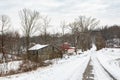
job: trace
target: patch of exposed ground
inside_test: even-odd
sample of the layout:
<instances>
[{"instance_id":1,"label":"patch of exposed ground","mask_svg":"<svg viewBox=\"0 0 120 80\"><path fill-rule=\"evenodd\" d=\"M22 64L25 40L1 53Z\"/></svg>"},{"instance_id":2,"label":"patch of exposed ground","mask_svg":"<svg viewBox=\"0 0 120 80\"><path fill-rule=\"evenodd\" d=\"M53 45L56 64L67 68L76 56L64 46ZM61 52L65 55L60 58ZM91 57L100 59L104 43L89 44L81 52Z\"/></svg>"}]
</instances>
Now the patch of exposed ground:
<instances>
[{"instance_id":1,"label":"patch of exposed ground","mask_svg":"<svg viewBox=\"0 0 120 80\"><path fill-rule=\"evenodd\" d=\"M94 80L93 67L91 63L91 60L90 60L86 69L83 75L83 80Z\"/></svg>"}]
</instances>

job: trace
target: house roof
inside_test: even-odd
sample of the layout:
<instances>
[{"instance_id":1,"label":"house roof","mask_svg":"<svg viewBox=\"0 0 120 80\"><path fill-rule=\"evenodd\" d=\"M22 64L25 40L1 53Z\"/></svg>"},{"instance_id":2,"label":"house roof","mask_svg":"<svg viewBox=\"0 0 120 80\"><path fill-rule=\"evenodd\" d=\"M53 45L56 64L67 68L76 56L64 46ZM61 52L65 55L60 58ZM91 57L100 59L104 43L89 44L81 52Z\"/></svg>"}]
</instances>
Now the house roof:
<instances>
[{"instance_id":1,"label":"house roof","mask_svg":"<svg viewBox=\"0 0 120 80\"><path fill-rule=\"evenodd\" d=\"M49 45L45 45L37 44L36 45L28 49L31 50L38 50L48 46Z\"/></svg>"}]
</instances>

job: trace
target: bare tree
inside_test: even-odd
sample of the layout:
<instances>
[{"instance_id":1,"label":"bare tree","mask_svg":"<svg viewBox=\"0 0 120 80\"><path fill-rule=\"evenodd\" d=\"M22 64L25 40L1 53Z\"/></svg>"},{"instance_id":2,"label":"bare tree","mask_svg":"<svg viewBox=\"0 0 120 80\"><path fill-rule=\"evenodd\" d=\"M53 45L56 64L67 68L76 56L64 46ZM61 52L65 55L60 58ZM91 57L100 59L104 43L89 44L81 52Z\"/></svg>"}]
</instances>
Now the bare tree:
<instances>
[{"instance_id":1,"label":"bare tree","mask_svg":"<svg viewBox=\"0 0 120 80\"><path fill-rule=\"evenodd\" d=\"M7 45L8 51L13 54L19 54L20 44L20 36L18 32L17 31L13 32L15 31L10 32L12 31L6 33L6 38L10 40L7 42L6 43L10 45Z\"/></svg>"},{"instance_id":2,"label":"bare tree","mask_svg":"<svg viewBox=\"0 0 120 80\"><path fill-rule=\"evenodd\" d=\"M62 21L60 25L60 26L62 30L62 36L66 35L65 34L66 25L65 21ZM64 43L64 40L63 41Z\"/></svg>"},{"instance_id":3,"label":"bare tree","mask_svg":"<svg viewBox=\"0 0 120 80\"><path fill-rule=\"evenodd\" d=\"M70 23L69 26L69 27L71 31L73 36L72 35L74 44L76 54L77 54L78 42L79 35L78 32L79 34L78 26L76 22L72 22L74 23Z\"/></svg>"},{"instance_id":4,"label":"bare tree","mask_svg":"<svg viewBox=\"0 0 120 80\"><path fill-rule=\"evenodd\" d=\"M78 20L77 21L79 29L81 33L80 32L81 36L81 40L80 44L81 44L82 51L89 49L90 45L90 36L91 30L93 30L98 26L99 22L100 21L95 18L82 16L79 16ZM94 43L95 45L95 42Z\"/></svg>"},{"instance_id":5,"label":"bare tree","mask_svg":"<svg viewBox=\"0 0 120 80\"><path fill-rule=\"evenodd\" d=\"M78 20L77 18L76 21L77 22L80 32L87 32L96 28L98 25L100 21L95 18L83 16L79 16Z\"/></svg>"},{"instance_id":6,"label":"bare tree","mask_svg":"<svg viewBox=\"0 0 120 80\"><path fill-rule=\"evenodd\" d=\"M10 18L6 15L1 15L0 18L0 25L1 39L1 51L3 55L2 58L3 61L4 59L6 63L5 49L5 42L4 35L8 30L10 26Z\"/></svg>"},{"instance_id":7,"label":"bare tree","mask_svg":"<svg viewBox=\"0 0 120 80\"><path fill-rule=\"evenodd\" d=\"M99 20L98 20L95 18L83 16L78 16L80 17L76 19L74 23L75 23L77 24L73 27L75 28L79 31L80 35L79 33L80 38L79 41L81 48L83 51L88 49L90 45L89 46L90 42L90 35L91 31L95 29L98 25L99 24ZM78 42L77 43L78 45ZM95 43L95 42L94 41L94 43Z\"/></svg>"},{"instance_id":8,"label":"bare tree","mask_svg":"<svg viewBox=\"0 0 120 80\"><path fill-rule=\"evenodd\" d=\"M65 38L65 33L66 25L65 21L62 21L60 24L60 26L62 30L62 39L63 47L64 49ZM61 57L62 59L63 55L64 52L65 54L65 50L63 50L63 52L62 54L61 52Z\"/></svg>"},{"instance_id":9,"label":"bare tree","mask_svg":"<svg viewBox=\"0 0 120 80\"><path fill-rule=\"evenodd\" d=\"M49 16L45 16L44 18L43 16L43 29L42 27L43 31L45 44L47 43L47 28L51 26L49 25L51 20L47 17Z\"/></svg>"},{"instance_id":10,"label":"bare tree","mask_svg":"<svg viewBox=\"0 0 120 80\"><path fill-rule=\"evenodd\" d=\"M28 48L29 50L30 36L33 35L36 31L37 33L37 31L40 26L39 22L40 24L40 17L41 19L39 12L30 10L31 9L24 9L20 11L20 17L21 21L22 29L23 32L25 37L26 37L26 51L28 55L27 55L29 59L29 55L28 52L29 54Z\"/></svg>"}]
</instances>

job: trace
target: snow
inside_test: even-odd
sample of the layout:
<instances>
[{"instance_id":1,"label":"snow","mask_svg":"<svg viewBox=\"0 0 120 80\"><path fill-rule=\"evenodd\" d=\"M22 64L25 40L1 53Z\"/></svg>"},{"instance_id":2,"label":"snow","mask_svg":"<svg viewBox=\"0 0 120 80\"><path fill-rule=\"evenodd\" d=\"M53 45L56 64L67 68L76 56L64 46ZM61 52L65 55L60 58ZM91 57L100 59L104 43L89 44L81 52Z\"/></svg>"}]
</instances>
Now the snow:
<instances>
[{"instance_id":1,"label":"snow","mask_svg":"<svg viewBox=\"0 0 120 80\"><path fill-rule=\"evenodd\" d=\"M113 80L111 76L112 75L115 79L120 80L120 49L118 48L105 48L98 51L96 51L96 46L93 44L91 49L87 51L83 52L82 53L80 49L78 52L82 54L73 55L62 59L57 59L49 60L54 63L53 64L48 66L49 67L38 68L37 70L29 72L13 75L12 76L0 77L0 80L82 80L83 76L83 74L85 71L88 65L89 61L92 61L90 62L93 67L92 74L94 74L94 80ZM107 70L108 72L105 71ZM36 49L35 47L34 49Z\"/></svg>"},{"instance_id":2,"label":"snow","mask_svg":"<svg viewBox=\"0 0 120 80\"><path fill-rule=\"evenodd\" d=\"M49 45L44 45L36 44L36 45L28 49L31 50L38 50L47 46Z\"/></svg>"},{"instance_id":3,"label":"snow","mask_svg":"<svg viewBox=\"0 0 120 80\"><path fill-rule=\"evenodd\" d=\"M14 55L10 54L5 54L5 55L8 59L15 58L13 59L18 58ZM0 61L2 59L3 55L3 53L0 53Z\"/></svg>"},{"instance_id":4,"label":"snow","mask_svg":"<svg viewBox=\"0 0 120 80\"><path fill-rule=\"evenodd\" d=\"M96 51L97 49L95 45L96 44L92 44L91 52L92 51Z\"/></svg>"},{"instance_id":5,"label":"snow","mask_svg":"<svg viewBox=\"0 0 120 80\"><path fill-rule=\"evenodd\" d=\"M79 78L81 80L82 80L82 75L86 67L89 60L89 56L86 54L82 54L84 55L70 56L72 57L65 59L59 60L56 62L58 63L54 62L54 65L49 66L45 68L40 68L36 71L28 72L23 74L19 74L8 77L2 78L0 78L0 80L4 79L5 80L29 80L27 79L31 80L35 80L33 79L38 80L76 80L74 79ZM77 70L78 69L80 70ZM77 77L76 76L77 74Z\"/></svg>"},{"instance_id":6,"label":"snow","mask_svg":"<svg viewBox=\"0 0 120 80\"><path fill-rule=\"evenodd\" d=\"M74 53L75 49L71 49L73 48L69 49L68 49L67 53Z\"/></svg>"},{"instance_id":7,"label":"snow","mask_svg":"<svg viewBox=\"0 0 120 80\"><path fill-rule=\"evenodd\" d=\"M110 77L104 70L100 64L95 56L95 54L93 54L92 58L92 62L94 63L92 63L94 67L93 66L94 70L95 78L93 79L98 80L104 80L102 79L107 80L112 80Z\"/></svg>"},{"instance_id":8,"label":"snow","mask_svg":"<svg viewBox=\"0 0 120 80\"><path fill-rule=\"evenodd\" d=\"M109 47L120 47L120 39L118 38L115 38L107 40L107 44L105 44Z\"/></svg>"},{"instance_id":9,"label":"snow","mask_svg":"<svg viewBox=\"0 0 120 80\"><path fill-rule=\"evenodd\" d=\"M120 67L115 65L116 64L111 64L112 61L116 61L114 60L117 59L118 56L112 56L114 57L110 56L107 56L103 54L101 54L97 55L97 56L99 60L106 70L108 70L108 72L109 72L118 80L120 80L120 74L119 76L120 72Z\"/></svg>"},{"instance_id":10,"label":"snow","mask_svg":"<svg viewBox=\"0 0 120 80\"><path fill-rule=\"evenodd\" d=\"M1 63L0 66L0 74L1 72L4 73L7 71L8 72L11 70L16 70L20 68L20 64L22 64L22 61L14 61L6 63Z\"/></svg>"}]
</instances>

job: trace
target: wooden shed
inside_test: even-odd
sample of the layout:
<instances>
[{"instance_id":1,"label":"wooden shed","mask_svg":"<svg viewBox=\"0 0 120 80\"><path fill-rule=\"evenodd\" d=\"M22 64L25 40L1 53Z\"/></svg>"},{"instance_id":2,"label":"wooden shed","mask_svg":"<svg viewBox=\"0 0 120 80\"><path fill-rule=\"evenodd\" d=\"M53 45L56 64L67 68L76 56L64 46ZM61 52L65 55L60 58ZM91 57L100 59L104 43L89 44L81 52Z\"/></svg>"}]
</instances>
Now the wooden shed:
<instances>
[{"instance_id":1,"label":"wooden shed","mask_svg":"<svg viewBox=\"0 0 120 80\"><path fill-rule=\"evenodd\" d=\"M56 58L61 56L61 51L59 50L60 49L52 45L45 45L37 44L33 46L34 47L29 48L29 54L31 55L31 59L36 60L40 61L39 60L45 61L43 60L46 60Z\"/></svg>"}]
</instances>

